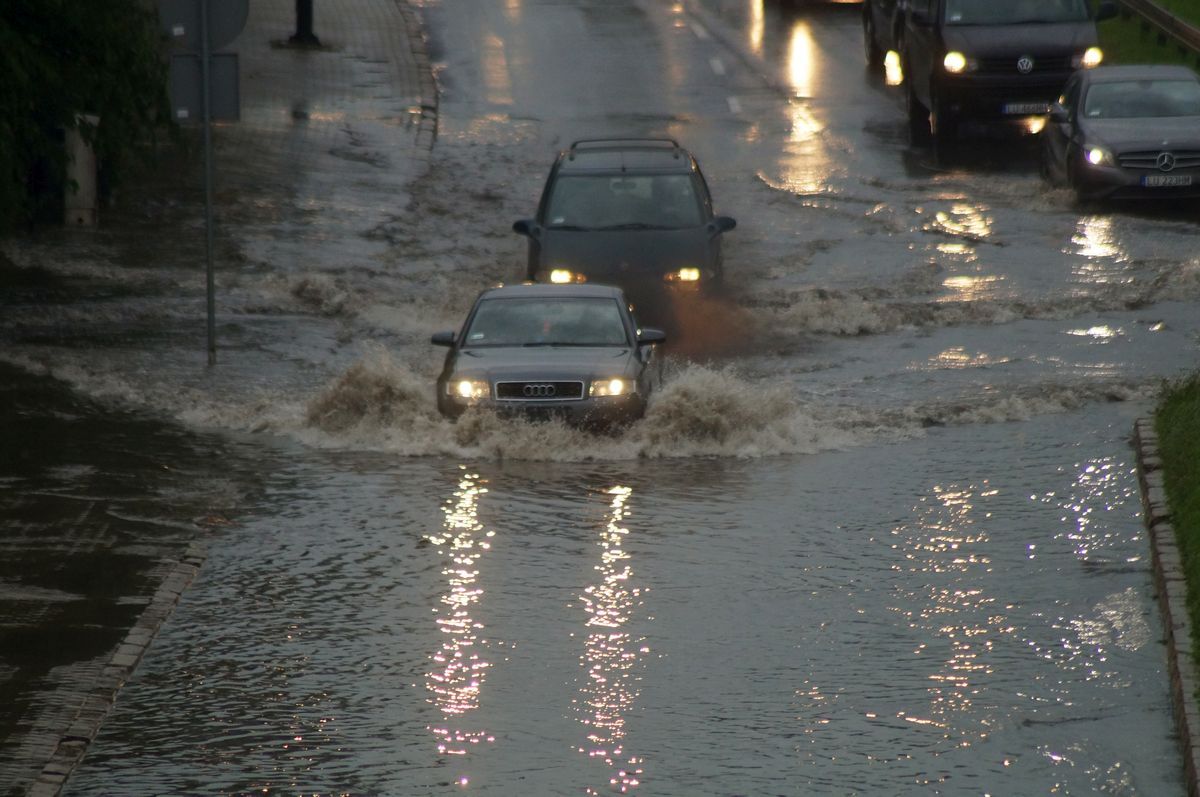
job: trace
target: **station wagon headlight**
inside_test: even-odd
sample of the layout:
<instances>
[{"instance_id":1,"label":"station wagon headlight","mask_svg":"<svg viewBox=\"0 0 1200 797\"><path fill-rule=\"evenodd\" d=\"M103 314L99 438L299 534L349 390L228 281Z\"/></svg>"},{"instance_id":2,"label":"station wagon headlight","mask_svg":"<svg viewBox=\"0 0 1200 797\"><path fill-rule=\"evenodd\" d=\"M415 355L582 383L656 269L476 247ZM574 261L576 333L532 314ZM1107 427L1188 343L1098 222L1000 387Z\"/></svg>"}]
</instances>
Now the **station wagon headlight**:
<instances>
[{"instance_id":1,"label":"station wagon headlight","mask_svg":"<svg viewBox=\"0 0 1200 797\"><path fill-rule=\"evenodd\" d=\"M550 282L557 284L581 283L586 282L586 276L582 274L573 272L567 269L556 268L550 271L549 276Z\"/></svg>"},{"instance_id":2,"label":"station wagon headlight","mask_svg":"<svg viewBox=\"0 0 1200 797\"><path fill-rule=\"evenodd\" d=\"M968 71L973 71L976 66L975 62L965 56L962 52L956 51L947 52L943 60L943 65L947 72L954 74L959 74Z\"/></svg>"},{"instance_id":3,"label":"station wagon headlight","mask_svg":"<svg viewBox=\"0 0 1200 797\"><path fill-rule=\"evenodd\" d=\"M1087 50L1073 59L1073 68L1093 68L1100 65L1103 60L1103 53L1100 47L1089 47Z\"/></svg>"},{"instance_id":4,"label":"station wagon headlight","mask_svg":"<svg viewBox=\"0 0 1200 797\"><path fill-rule=\"evenodd\" d=\"M1114 160L1110 152L1103 147L1095 146L1087 149L1086 154L1086 158L1089 163L1095 166L1110 165L1114 165Z\"/></svg>"},{"instance_id":5,"label":"station wagon headlight","mask_svg":"<svg viewBox=\"0 0 1200 797\"><path fill-rule=\"evenodd\" d=\"M612 378L608 379L596 380L591 383L590 390L590 396L619 396L631 391L631 385L623 379L619 378Z\"/></svg>"},{"instance_id":6,"label":"station wagon headlight","mask_svg":"<svg viewBox=\"0 0 1200 797\"><path fill-rule=\"evenodd\" d=\"M447 385L447 392L462 399L471 400L487 397L490 392L489 383L485 380L459 379L452 379Z\"/></svg>"},{"instance_id":7,"label":"station wagon headlight","mask_svg":"<svg viewBox=\"0 0 1200 797\"><path fill-rule=\"evenodd\" d=\"M665 275L665 279L670 282L683 282L688 283L700 281L702 276L701 269L694 267L684 267L677 270L669 272Z\"/></svg>"}]
</instances>

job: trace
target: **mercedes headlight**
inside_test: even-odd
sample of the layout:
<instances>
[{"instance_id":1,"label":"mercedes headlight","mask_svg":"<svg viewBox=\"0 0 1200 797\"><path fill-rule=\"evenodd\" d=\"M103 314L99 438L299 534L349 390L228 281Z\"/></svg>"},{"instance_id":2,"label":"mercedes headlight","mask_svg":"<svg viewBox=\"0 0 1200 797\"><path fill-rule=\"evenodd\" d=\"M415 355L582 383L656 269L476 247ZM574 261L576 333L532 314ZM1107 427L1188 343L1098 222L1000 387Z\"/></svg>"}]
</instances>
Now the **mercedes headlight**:
<instances>
[{"instance_id":1,"label":"mercedes headlight","mask_svg":"<svg viewBox=\"0 0 1200 797\"><path fill-rule=\"evenodd\" d=\"M1087 147L1085 155L1087 162L1095 166L1110 165L1115 165L1115 161L1111 153L1103 147L1097 146Z\"/></svg>"},{"instance_id":2,"label":"mercedes headlight","mask_svg":"<svg viewBox=\"0 0 1200 797\"><path fill-rule=\"evenodd\" d=\"M1074 57L1072 64L1074 68L1092 68L1100 65L1103 60L1103 53L1100 47L1089 47L1086 51Z\"/></svg>"},{"instance_id":3,"label":"mercedes headlight","mask_svg":"<svg viewBox=\"0 0 1200 797\"><path fill-rule=\"evenodd\" d=\"M447 384L447 394L466 400L474 400L487 397L490 393L490 384L485 380L480 380L453 378Z\"/></svg>"},{"instance_id":4,"label":"mercedes headlight","mask_svg":"<svg viewBox=\"0 0 1200 797\"><path fill-rule=\"evenodd\" d=\"M611 378L609 379L596 380L591 383L590 392L590 396L620 396L632 391L632 384L621 378Z\"/></svg>"}]
</instances>

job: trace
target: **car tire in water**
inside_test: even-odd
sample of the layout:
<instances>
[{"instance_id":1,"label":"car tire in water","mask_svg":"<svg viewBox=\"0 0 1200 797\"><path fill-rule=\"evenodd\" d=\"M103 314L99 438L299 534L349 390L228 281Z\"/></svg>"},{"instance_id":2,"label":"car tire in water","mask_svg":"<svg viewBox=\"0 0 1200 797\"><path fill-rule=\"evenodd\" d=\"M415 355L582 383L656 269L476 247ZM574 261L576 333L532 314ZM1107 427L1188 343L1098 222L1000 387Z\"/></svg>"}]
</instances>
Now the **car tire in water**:
<instances>
[{"instance_id":1,"label":"car tire in water","mask_svg":"<svg viewBox=\"0 0 1200 797\"><path fill-rule=\"evenodd\" d=\"M863 14L863 29L865 53L868 69L873 73L881 71L884 63L884 53L877 43L872 15L867 3L864 3Z\"/></svg>"},{"instance_id":2,"label":"car tire in water","mask_svg":"<svg viewBox=\"0 0 1200 797\"><path fill-rule=\"evenodd\" d=\"M947 108L941 99L934 95L932 99L933 110L930 114L930 124L934 145L939 155L945 154L952 146L957 138L958 130L958 120L954 113Z\"/></svg>"},{"instance_id":3,"label":"car tire in water","mask_svg":"<svg viewBox=\"0 0 1200 797\"><path fill-rule=\"evenodd\" d=\"M905 91L910 143L915 146L923 146L929 144L931 139L930 114L928 109L917 98L910 81L905 81Z\"/></svg>"}]
</instances>

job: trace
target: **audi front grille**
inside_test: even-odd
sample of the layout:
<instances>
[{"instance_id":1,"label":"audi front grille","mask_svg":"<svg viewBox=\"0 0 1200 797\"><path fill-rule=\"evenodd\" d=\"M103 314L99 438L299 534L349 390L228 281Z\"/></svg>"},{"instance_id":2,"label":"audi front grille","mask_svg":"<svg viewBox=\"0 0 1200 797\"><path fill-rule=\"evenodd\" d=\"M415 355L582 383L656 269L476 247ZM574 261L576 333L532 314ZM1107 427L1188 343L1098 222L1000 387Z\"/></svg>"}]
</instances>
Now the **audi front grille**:
<instances>
[{"instance_id":1,"label":"audi front grille","mask_svg":"<svg viewBox=\"0 0 1200 797\"><path fill-rule=\"evenodd\" d=\"M581 381L521 381L519 382L497 382L496 387L496 397L500 400L531 401L562 401L583 399L585 384Z\"/></svg>"}]
</instances>

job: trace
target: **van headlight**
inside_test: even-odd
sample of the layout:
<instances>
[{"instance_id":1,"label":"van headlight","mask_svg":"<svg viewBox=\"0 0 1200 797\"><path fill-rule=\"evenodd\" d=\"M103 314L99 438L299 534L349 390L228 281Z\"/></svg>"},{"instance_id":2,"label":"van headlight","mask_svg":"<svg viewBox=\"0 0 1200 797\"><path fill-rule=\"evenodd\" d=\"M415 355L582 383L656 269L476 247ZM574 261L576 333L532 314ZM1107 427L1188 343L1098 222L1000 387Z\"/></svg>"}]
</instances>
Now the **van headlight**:
<instances>
[{"instance_id":1,"label":"van headlight","mask_svg":"<svg viewBox=\"0 0 1200 797\"><path fill-rule=\"evenodd\" d=\"M594 396L620 396L632 391L632 384L621 378L611 378L607 379L595 380L591 383L589 395Z\"/></svg>"},{"instance_id":2,"label":"van headlight","mask_svg":"<svg viewBox=\"0 0 1200 797\"><path fill-rule=\"evenodd\" d=\"M943 64L947 72L954 74L959 74L968 70L970 63L966 56L962 53L958 51L951 51L946 53L943 60Z\"/></svg>"},{"instance_id":3,"label":"van headlight","mask_svg":"<svg viewBox=\"0 0 1200 797\"><path fill-rule=\"evenodd\" d=\"M1104 56L1100 47L1089 47L1087 50L1073 58L1072 64L1074 68L1093 68L1101 64Z\"/></svg>"},{"instance_id":4,"label":"van headlight","mask_svg":"<svg viewBox=\"0 0 1200 797\"><path fill-rule=\"evenodd\" d=\"M490 384L485 380L479 380L460 378L456 377L447 382L447 394L466 400L476 400L490 396Z\"/></svg>"}]
</instances>

